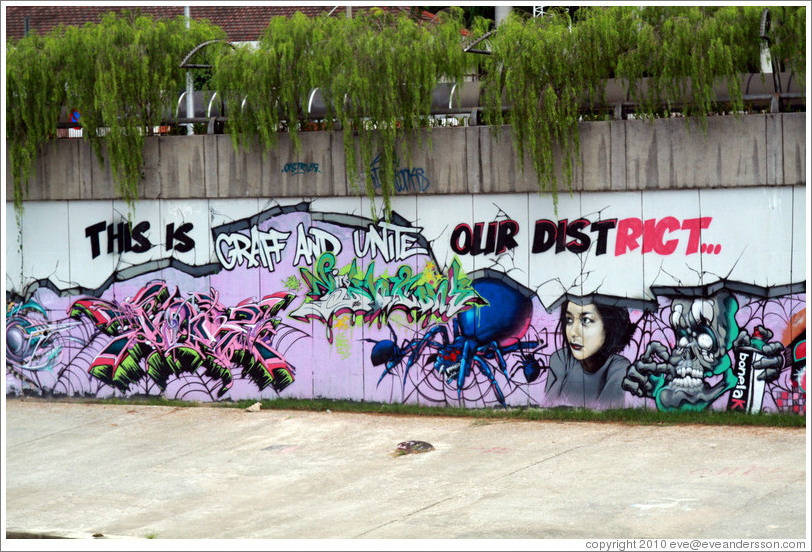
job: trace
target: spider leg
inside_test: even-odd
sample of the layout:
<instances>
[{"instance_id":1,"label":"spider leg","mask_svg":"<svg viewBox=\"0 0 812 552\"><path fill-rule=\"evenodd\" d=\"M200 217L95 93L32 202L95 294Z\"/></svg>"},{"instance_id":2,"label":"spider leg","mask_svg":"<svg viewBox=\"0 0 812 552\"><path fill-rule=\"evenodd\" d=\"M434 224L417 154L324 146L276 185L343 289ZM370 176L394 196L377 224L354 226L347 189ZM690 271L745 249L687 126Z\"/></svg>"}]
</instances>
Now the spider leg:
<instances>
[{"instance_id":1,"label":"spider leg","mask_svg":"<svg viewBox=\"0 0 812 552\"><path fill-rule=\"evenodd\" d=\"M500 348L496 342L493 341L487 345L482 347L477 352L487 359L493 358L496 359L503 374L510 380L519 368L513 371L513 374L508 375L507 368L507 364L504 358L504 355L518 351L523 361L530 357L524 351L529 349L531 350L536 349L539 345L539 341L516 342L505 347Z\"/></svg>"},{"instance_id":2,"label":"spider leg","mask_svg":"<svg viewBox=\"0 0 812 552\"><path fill-rule=\"evenodd\" d=\"M509 379L506 363L503 355L503 351L496 342L494 341L480 348L480 352L487 358L494 357L498 363L500 371ZM504 352L508 353L515 351L519 344L517 343L505 348Z\"/></svg>"},{"instance_id":3,"label":"spider leg","mask_svg":"<svg viewBox=\"0 0 812 552\"><path fill-rule=\"evenodd\" d=\"M492 386L499 402L502 406L506 408L505 398L495 378L493 373L488 364L479 358L475 358L474 360L477 364L481 372L486 375Z\"/></svg>"},{"instance_id":4,"label":"spider leg","mask_svg":"<svg viewBox=\"0 0 812 552\"><path fill-rule=\"evenodd\" d=\"M416 360L420 352L428 345L438 348L443 345L431 340L438 332L447 342L447 332L444 327L436 327L431 330L420 340L404 340L399 349L396 344L397 337L392 326L388 323L396 350L396 355L386 363L386 367L378 381L378 386L386 376L392 374L396 367L400 365L407 356L409 357L405 369L403 382L405 383L409 370ZM365 340L373 343L377 343L377 341L370 339Z\"/></svg>"},{"instance_id":5,"label":"spider leg","mask_svg":"<svg viewBox=\"0 0 812 552\"><path fill-rule=\"evenodd\" d=\"M457 382L458 400L461 399L461 392L463 388L465 379L470 373L471 366L476 358L475 341L471 340L468 340L464 342L462 355L460 361L460 367L457 376Z\"/></svg>"},{"instance_id":6,"label":"spider leg","mask_svg":"<svg viewBox=\"0 0 812 552\"><path fill-rule=\"evenodd\" d=\"M376 384L379 385L384 378L386 376L392 373L396 366L399 365L402 360L402 356L401 358L394 359L387 362L386 367L384 371Z\"/></svg>"},{"instance_id":7,"label":"spider leg","mask_svg":"<svg viewBox=\"0 0 812 552\"><path fill-rule=\"evenodd\" d=\"M408 346L404 348L404 357L409 348L412 351L404 371L403 383L405 384L409 370L416 361L418 356L426 346L431 346L437 349L440 349L448 344L448 334L445 326L436 326L429 331L419 342L412 341ZM432 340L438 333L442 340L442 344Z\"/></svg>"},{"instance_id":8,"label":"spider leg","mask_svg":"<svg viewBox=\"0 0 812 552\"><path fill-rule=\"evenodd\" d=\"M430 345L436 348L440 348L448 345L448 334L446 326L437 326L428 331L425 336L418 342L413 341L409 344L408 348L404 348L404 353L410 349L412 349L410 356L409 363L413 364L418 356L427 345ZM432 340L438 333L442 340L442 344Z\"/></svg>"}]
</instances>

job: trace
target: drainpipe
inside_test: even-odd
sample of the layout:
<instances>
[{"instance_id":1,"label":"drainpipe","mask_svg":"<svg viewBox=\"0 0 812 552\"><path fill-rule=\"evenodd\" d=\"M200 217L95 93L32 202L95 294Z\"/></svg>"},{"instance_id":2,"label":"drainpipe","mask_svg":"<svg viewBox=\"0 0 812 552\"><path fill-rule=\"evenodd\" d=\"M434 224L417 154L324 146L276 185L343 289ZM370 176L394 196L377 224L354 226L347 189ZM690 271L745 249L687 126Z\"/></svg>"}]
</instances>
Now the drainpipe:
<instances>
[{"instance_id":1,"label":"drainpipe","mask_svg":"<svg viewBox=\"0 0 812 552\"><path fill-rule=\"evenodd\" d=\"M497 5L495 8L495 21L497 28L501 23L501 22L507 18L511 10L511 6Z\"/></svg>"},{"instance_id":2,"label":"drainpipe","mask_svg":"<svg viewBox=\"0 0 812 552\"><path fill-rule=\"evenodd\" d=\"M194 93L193 80L191 70L187 69L186 74L186 114L187 118L192 118L194 115L194 100L193 91ZM186 6L184 9L184 13L186 28L190 30L190 7ZM194 135L194 128L192 123L186 124L187 130L187 135Z\"/></svg>"},{"instance_id":3,"label":"drainpipe","mask_svg":"<svg viewBox=\"0 0 812 552\"><path fill-rule=\"evenodd\" d=\"M769 8L765 8L762 13L760 28L760 36L761 40L760 49L760 58L761 72L765 74L772 74L776 93L782 93L780 78L776 75L778 67L777 63L772 59L770 50L771 40L769 34L771 26L771 16Z\"/></svg>"}]
</instances>

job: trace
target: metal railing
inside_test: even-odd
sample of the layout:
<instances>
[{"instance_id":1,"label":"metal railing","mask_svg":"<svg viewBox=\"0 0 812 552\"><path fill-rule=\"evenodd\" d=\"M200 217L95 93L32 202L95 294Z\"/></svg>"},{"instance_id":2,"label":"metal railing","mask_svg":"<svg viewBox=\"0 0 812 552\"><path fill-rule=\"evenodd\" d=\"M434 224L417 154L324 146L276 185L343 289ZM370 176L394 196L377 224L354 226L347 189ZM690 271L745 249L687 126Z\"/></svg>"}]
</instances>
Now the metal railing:
<instances>
[{"instance_id":1,"label":"metal railing","mask_svg":"<svg viewBox=\"0 0 812 552\"><path fill-rule=\"evenodd\" d=\"M745 109L772 113L806 110L806 95L794 73L782 72L773 74L751 73L739 75ZM467 81L462 83L438 83L433 90L430 115L434 117L462 117L471 126L482 124L482 114L485 108L482 103L481 82ZM229 116L217 92L209 91L194 91L194 117L180 116L187 94L184 90L179 96L174 109L166 111L160 126L172 127L189 124L206 124L208 134L220 133ZM639 107L627 81L622 79L608 79L606 83L602 100L591 102L585 97L580 108L583 113L607 112L612 119L619 120L629 118ZM310 91L302 103L301 110L304 121L324 121L329 112L323 95L319 87ZM716 100L722 109L732 104L726 80L721 80L714 88ZM76 123L69 122L70 111L64 107L58 123L58 129L77 128ZM648 99L649 79L641 79L637 84L639 97L645 103ZM670 102L661 106L677 113L686 107ZM503 102L502 111L508 111L512 108L507 102Z\"/></svg>"}]
</instances>

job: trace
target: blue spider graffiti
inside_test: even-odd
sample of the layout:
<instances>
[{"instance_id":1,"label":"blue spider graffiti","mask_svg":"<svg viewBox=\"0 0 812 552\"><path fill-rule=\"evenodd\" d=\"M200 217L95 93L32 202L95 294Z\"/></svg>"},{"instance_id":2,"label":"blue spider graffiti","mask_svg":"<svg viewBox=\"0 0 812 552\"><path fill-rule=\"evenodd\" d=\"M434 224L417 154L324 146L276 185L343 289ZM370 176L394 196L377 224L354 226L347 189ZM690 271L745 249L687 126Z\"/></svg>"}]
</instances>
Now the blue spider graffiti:
<instances>
[{"instance_id":1,"label":"blue spider graffiti","mask_svg":"<svg viewBox=\"0 0 812 552\"><path fill-rule=\"evenodd\" d=\"M504 376L510 381L505 358L513 352L521 355L518 369L522 369L528 382L535 380L542 369L537 360L526 352L545 345L539 341L521 341L529 326L532 307L531 300L515 288L498 279L487 277L473 281L472 287L489 304L464 311L453 319L453 338L449 338L447 325L432 327L422 338L404 341L401 345L397 345L397 337L390 325L392 340L366 340L375 343L371 353L371 360L374 366L386 365L378 384L405 361L403 378L404 384L409 371L427 347L437 353L428 357L427 364L433 362L433 368L450 384L456 384L458 400L467 379L475 366L487 378L500 404L505 407L505 397L495 377L494 361Z\"/></svg>"}]
</instances>

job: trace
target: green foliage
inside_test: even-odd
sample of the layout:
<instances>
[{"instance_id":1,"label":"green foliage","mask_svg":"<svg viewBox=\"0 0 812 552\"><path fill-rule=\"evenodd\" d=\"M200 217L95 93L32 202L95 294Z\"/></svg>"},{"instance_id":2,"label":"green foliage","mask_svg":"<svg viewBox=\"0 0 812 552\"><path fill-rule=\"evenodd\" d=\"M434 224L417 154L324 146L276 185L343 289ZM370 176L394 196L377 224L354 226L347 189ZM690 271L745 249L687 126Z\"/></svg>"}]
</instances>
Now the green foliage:
<instances>
[{"instance_id":1,"label":"green foliage","mask_svg":"<svg viewBox=\"0 0 812 552\"><path fill-rule=\"evenodd\" d=\"M6 134L8 142L8 154L13 180L13 197L19 223L23 199L28 191L28 182L42 144L55 136L59 114L65 98L64 86L52 66L59 61L53 56L54 39L33 36L19 43L8 45L6 57L6 95L7 101L6 124Z\"/></svg>"},{"instance_id":2,"label":"green foliage","mask_svg":"<svg viewBox=\"0 0 812 552\"><path fill-rule=\"evenodd\" d=\"M418 21L407 12L398 13L374 8L356 11L353 17L273 17L256 48L231 48L215 45L200 52L198 62L215 66L197 75L199 81L210 82L224 100L234 147L274 146L279 131L288 131L297 150L300 146L298 133L308 121L305 107L310 91L318 87L328 108L324 128L342 130L348 180L374 198L373 160L380 155L377 175L387 216L394 187L396 159L410 160L412 144L430 124L431 94L437 82L460 82L467 73L479 74L486 121L493 126L510 124L521 168L529 158L543 191L550 191L556 204L560 179L570 189L580 147L578 129L584 110L607 109L603 98L606 78L628 79L630 97L638 103L638 117L653 118L674 109L699 120L704 129L706 117L717 109L716 89L725 80L735 112L743 108L739 74L759 71L761 6L617 6L549 9L538 19L515 10L488 39L491 56L464 53L462 45L492 29L493 22L456 7L440 9L432 22ZM57 29L46 37L32 36L7 45L7 134L18 216L41 145L53 138L60 108L78 109L85 132L100 160L107 156L121 196L133 207L141 177L143 138L169 114L184 84L185 72L177 65L198 43L225 36L219 28L195 20L187 30L183 18L157 21L133 12L120 16L108 14L99 25ZM794 71L803 82L805 66L805 6L773 6L769 34L772 54L782 70Z\"/></svg>"},{"instance_id":3,"label":"green foliage","mask_svg":"<svg viewBox=\"0 0 812 552\"><path fill-rule=\"evenodd\" d=\"M227 131L232 134L235 147L248 145L254 137L266 148L274 146L277 133L285 121L295 146L299 149L298 131L306 116L303 105L310 90L318 87L328 107L328 128L339 125L343 133L347 174L352 185L358 185L360 163L367 195L374 198L375 190L371 166L373 160L380 152L380 178L386 213L393 190L398 146L404 137L416 135L416 129L428 127L433 89L439 80L461 81L465 72L476 61L462 52L462 11L457 8L446 10L432 23L418 23L405 13L396 14L373 8L350 19L324 16L309 19L298 12L292 18L273 17L256 50L243 48L218 60L212 81L226 102L228 119ZM407 143L407 160L411 154Z\"/></svg>"},{"instance_id":4,"label":"green foliage","mask_svg":"<svg viewBox=\"0 0 812 552\"><path fill-rule=\"evenodd\" d=\"M194 46L208 39L225 37L221 29L194 20L188 30L182 17L171 20L157 20L128 11L119 16L112 12L105 15L99 24L87 24L82 27L58 27L46 37L27 37L10 46L7 54L8 134L15 191L15 205L20 206L35 157L43 143L54 136L60 108L77 109L81 114L81 124L100 162L109 161L119 195L132 207L137 199L142 170L144 137L167 116L185 85L185 71L179 68L180 61Z\"/></svg>"},{"instance_id":5,"label":"green foliage","mask_svg":"<svg viewBox=\"0 0 812 552\"><path fill-rule=\"evenodd\" d=\"M465 418L473 418L472 425L487 425L490 420L512 420L623 423L638 425L698 425L721 426L749 426L799 428L806 428L806 417L780 412L751 414L720 410L662 412L654 409L640 408L608 409L599 411L579 408L540 408L536 407L492 408L472 408L372 402L363 402L335 399L312 399L276 398L260 400L262 410L283 410L321 412L325 411L383 415L435 416ZM244 410L256 403L255 399L203 403L149 396L133 396L107 399L59 397L51 400L89 404L142 405L184 407L233 408Z\"/></svg>"},{"instance_id":6,"label":"green foliage","mask_svg":"<svg viewBox=\"0 0 812 552\"><path fill-rule=\"evenodd\" d=\"M318 55L319 43L324 41L325 18L309 18L298 12L292 18L278 17L272 18L260 41L258 49L244 46L217 59L212 77L212 84L224 102L228 116L226 131L232 136L234 147L250 147L256 137L267 150L275 145L278 133L283 127L283 121L293 121L287 127L298 151L299 145L297 123L304 114L300 103L317 84L321 71L330 72L323 62L330 61Z\"/></svg>"},{"instance_id":7,"label":"green foliage","mask_svg":"<svg viewBox=\"0 0 812 552\"><path fill-rule=\"evenodd\" d=\"M758 71L757 62L760 50L759 27L762 8L733 6L729 7L714 7L626 8L625 23L639 30L630 36L631 42L619 54L616 70L618 76L629 79L635 85L631 95L640 105L638 113L653 115L659 105L666 104L668 109L682 109L685 115L698 117L704 129L707 115L713 110L716 99L714 85L726 79L733 110L738 111L743 109L739 73ZM636 85L644 77L648 77L648 91Z\"/></svg>"},{"instance_id":8,"label":"green foliage","mask_svg":"<svg viewBox=\"0 0 812 552\"><path fill-rule=\"evenodd\" d=\"M783 6L775 6L770 8L772 23L768 34L770 38L772 55L779 60L780 68L785 71L794 71L797 75L803 89L805 90L805 73L806 63L805 59L806 33L806 6L791 7Z\"/></svg>"},{"instance_id":9,"label":"green foliage","mask_svg":"<svg viewBox=\"0 0 812 552\"><path fill-rule=\"evenodd\" d=\"M484 98L489 122L493 124L510 124L522 168L525 156L530 157L542 190L550 191L557 203L557 165L553 156L553 146L561 146L561 176L570 190L576 160L579 155L578 123L580 109L602 105L606 78L628 78L632 98L638 105L638 117L651 118L666 110L679 109L687 116L697 117L704 130L707 116L714 111L717 98L714 86L726 81L734 112L743 109L739 73L759 71L760 21L763 8L754 6L676 7L622 7L582 7L573 22L567 10L552 10L543 17L529 19L513 12L491 39L493 52L485 68ZM776 39L796 70L804 55L804 8L781 8L780 19L787 23L774 28ZM503 113L503 105L510 108L507 114Z\"/></svg>"},{"instance_id":10,"label":"green foliage","mask_svg":"<svg viewBox=\"0 0 812 552\"><path fill-rule=\"evenodd\" d=\"M577 155L579 144L577 128L580 103L585 91L594 88L604 69L603 65L595 67L593 58L579 64L578 34L570 31L570 20L566 13L553 12L548 16L529 19L513 13L500 25L492 39L492 55L487 58L483 95L487 119L490 125L511 124L520 167L524 168L525 155L529 154L542 190L550 191L557 202L556 174L553 153L556 143ZM564 155L562 171L567 182L571 182L573 169L573 156ZM507 114L503 113L503 106L509 107Z\"/></svg>"},{"instance_id":11,"label":"green foliage","mask_svg":"<svg viewBox=\"0 0 812 552\"><path fill-rule=\"evenodd\" d=\"M372 161L380 151L378 175L386 214L390 212L390 198L394 192L395 164L398 157L398 142L406 145L405 157L407 165L411 158L410 141L401 139L419 137L417 130L428 126L433 89L439 81L460 82L473 60L462 51L462 11L456 7L438 15L436 22L421 25L404 14L394 15L376 9L362 17L345 20L338 31L331 34L326 45L334 60L326 96L343 131L347 172L351 183L355 184L359 161L362 165L366 192L370 198L374 197L375 190L372 172ZM354 140L357 134L359 141L357 154Z\"/></svg>"}]
</instances>

